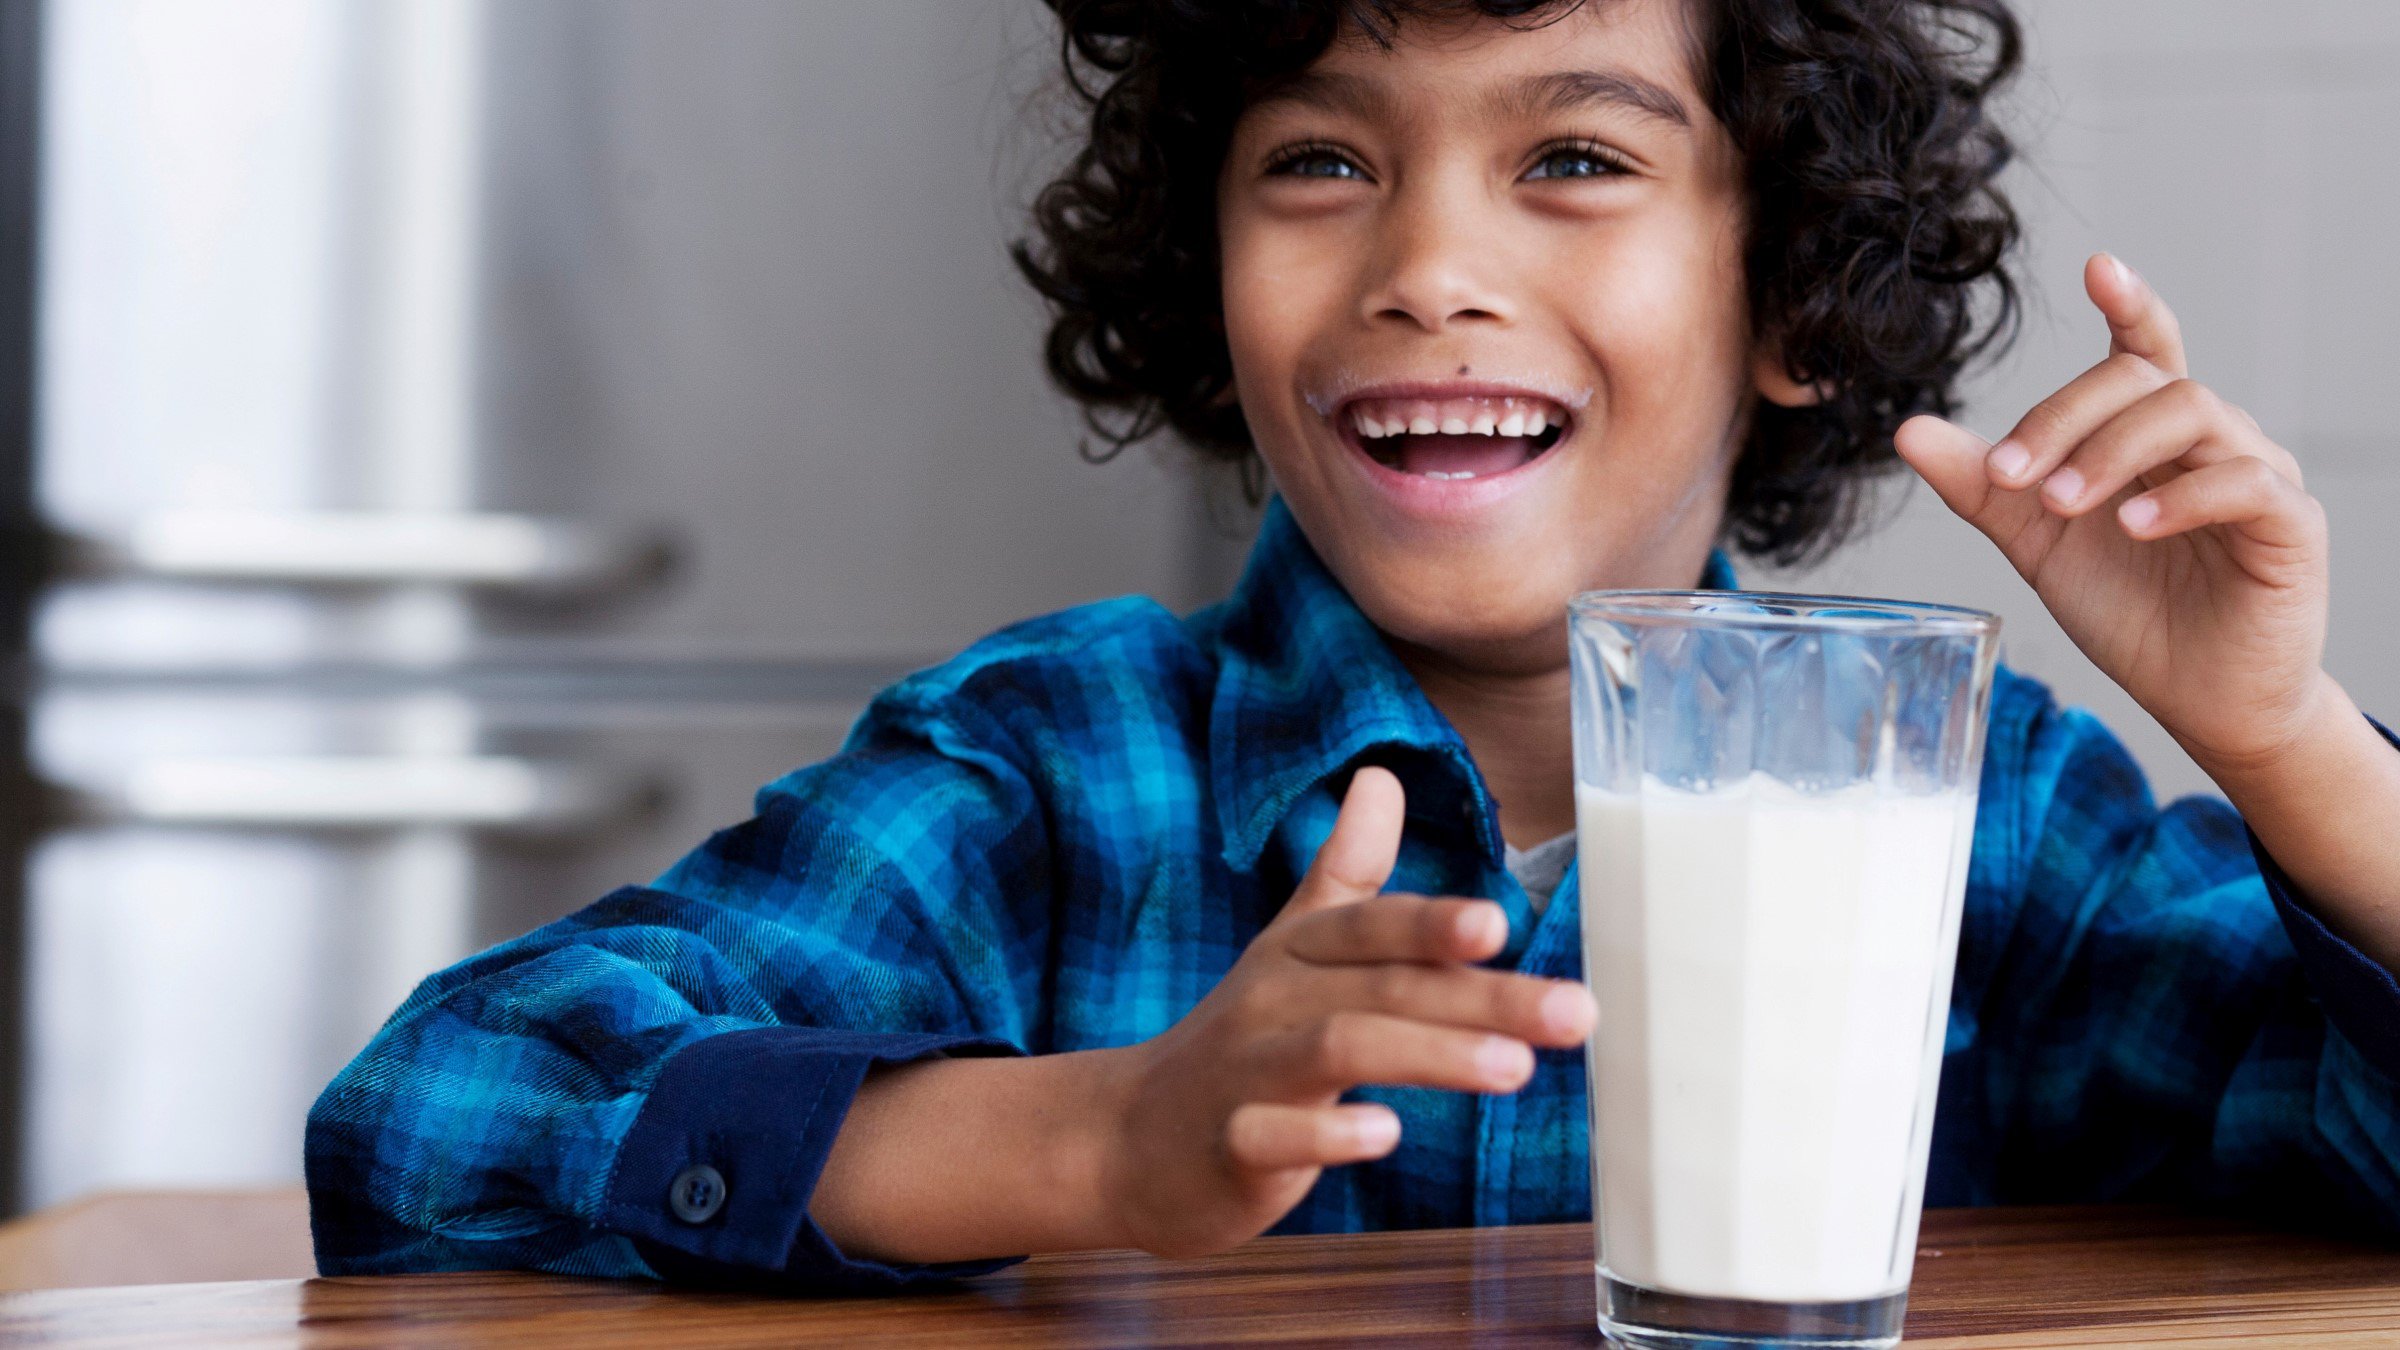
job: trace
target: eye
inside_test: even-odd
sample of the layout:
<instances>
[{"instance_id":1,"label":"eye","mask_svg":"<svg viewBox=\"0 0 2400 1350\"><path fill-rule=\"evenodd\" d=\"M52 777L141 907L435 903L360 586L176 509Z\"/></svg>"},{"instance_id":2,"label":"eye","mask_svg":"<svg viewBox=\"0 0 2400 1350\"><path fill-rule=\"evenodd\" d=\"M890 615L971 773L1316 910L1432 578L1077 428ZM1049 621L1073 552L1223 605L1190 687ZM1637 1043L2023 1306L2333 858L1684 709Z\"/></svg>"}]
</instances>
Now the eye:
<instances>
[{"instance_id":1,"label":"eye","mask_svg":"<svg viewBox=\"0 0 2400 1350\"><path fill-rule=\"evenodd\" d=\"M1545 148L1525 176L1529 179L1580 179L1618 176L1630 171L1622 157L1603 146L1590 142L1574 142Z\"/></svg>"},{"instance_id":2,"label":"eye","mask_svg":"<svg viewBox=\"0 0 2400 1350\"><path fill-rule=\"evenodd\" d=\"M1307 178L1366 181L1368 174L1347 152L1330 145L1308 144L1285 148L1270 158L1265 170L1268 175Z\"/></svg>"}]
</instances>

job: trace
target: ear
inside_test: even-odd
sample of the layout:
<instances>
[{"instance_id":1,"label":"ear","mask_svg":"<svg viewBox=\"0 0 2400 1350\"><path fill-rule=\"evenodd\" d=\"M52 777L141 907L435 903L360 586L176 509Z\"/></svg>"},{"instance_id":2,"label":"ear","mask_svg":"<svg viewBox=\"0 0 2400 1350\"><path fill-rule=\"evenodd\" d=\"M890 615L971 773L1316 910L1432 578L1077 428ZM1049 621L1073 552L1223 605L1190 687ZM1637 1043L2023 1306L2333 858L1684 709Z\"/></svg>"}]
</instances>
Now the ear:
<instances>
[{"instance_id":1,"label":"ear","mask_svg":"<svg viewBox=\"0 0 2400 1350\"><path fill-rule=\"evenodd\" d=\"M1772 337L1762 337L1753 352L1751 372L1753 385L1761 397L1773 404L1787 408L1811 407L1823 403L1835 393L1831 383L1798 379L1788 369L1780 342Z\"/></svg>"}]
</instances>

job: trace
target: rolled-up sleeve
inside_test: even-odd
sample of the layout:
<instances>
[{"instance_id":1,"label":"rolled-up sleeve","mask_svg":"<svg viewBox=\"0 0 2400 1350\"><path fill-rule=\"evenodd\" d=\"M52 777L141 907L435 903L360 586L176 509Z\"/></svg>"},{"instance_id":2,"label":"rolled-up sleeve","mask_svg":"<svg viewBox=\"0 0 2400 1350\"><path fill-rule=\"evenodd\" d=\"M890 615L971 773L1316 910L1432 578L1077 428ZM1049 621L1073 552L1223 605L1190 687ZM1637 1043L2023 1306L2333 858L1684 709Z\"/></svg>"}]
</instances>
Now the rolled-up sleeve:
<instances>
[{"instance_id":1,"label":"rolled-up sleeve","mask_svg":"<svg viewBox=\"0 0 2400 1350\"><path fill-rule=\"evenodd\" d=\"M1996 704L1935 1142L1964 1191L1928 1197L1934 1204L2141 1199L2214 1204L2400 1235L2400 990L2389 973L2324 927L2224 800L2193 796L2159 808L2125 747L2089 714L2057 708L2039 687L2021 679Z\"/></svg>"},{"instance_id":2,"label":"rolled-up sleeve","mask_svg":"<svg viewBox=\"0 0 2400 1350\"><path fill-rule=\"evenodd\" d=\"M733 1272L775 1272L797 1287L828 1291L893 1287L982 1273L1008 1263L996 1261L925 1266L896 1266L849 1257L807 1215L810 1196L847 1111L869 1069L938 1055L1010 1053L1007 1042L935 1035L776 1027L711 1036L683 1048L668 1061L621 1145L605 1211L607 1226L630 1237L651 1268L668 1277L703 1281Z\"/></svg>"},{"instance_id":3,"label":"rolled-up sleeve","mask_svg":"<svg viewBox=\"0 0 2400 1350\"><path fill-rule=\"evenodd\" d=\"M871 1068L933 1056L1038 1052L1051 887L1041 805L999 730L901 688L871 709L842 755L768 786L751 821L720 833L648 887L625 887L578 913L432 976L326 1090L309 1115L305 1151L318 1265L327 1275L499 1267L773 1286L799 1292L889 1287L974 1273L1002 1262L900 1268L846 1256L808 1216L812 1190L855 1094Z\"/></svg>"},{"instance_id":4,"label":"rolled-up sleeve","mask_svg":"<svg viewBox=\"0 0 2400 1350\"><path fill-rule=\"evenodd\" d=\"M2400 1081L2400 985L2391 972L2327 927L2307 899L2253 833L2248 841L2270 897L2274 902L2313 991L2334 1026L2366 1058L2394 1081ZM2400 738L2382 723L2368 719L2399 754Z\"/></svg>"}]
</instances>

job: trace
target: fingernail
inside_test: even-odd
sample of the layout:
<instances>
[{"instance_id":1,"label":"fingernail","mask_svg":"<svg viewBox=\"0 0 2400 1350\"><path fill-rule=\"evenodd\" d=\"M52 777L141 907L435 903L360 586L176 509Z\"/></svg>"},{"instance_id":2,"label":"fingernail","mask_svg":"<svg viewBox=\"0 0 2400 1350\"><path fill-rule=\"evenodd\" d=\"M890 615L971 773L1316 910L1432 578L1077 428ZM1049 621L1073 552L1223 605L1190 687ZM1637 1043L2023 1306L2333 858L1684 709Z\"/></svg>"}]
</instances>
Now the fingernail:
<instances>
[{"instance_id":1,"label":"fingernail","mask_svg":"<svg viewBox=\"0 0 2400 1350\"><path fill-rule=\"evenodd\" d=\"M1457 921L1457 931L1462 940L1471 945L1500 945L1505 943L1507 928L1506 915L1495 906L1477 905L1462 912Z\"/></svg>"},{"instance_id":2,"label":"fingernail","mask_svg":"<svg viewBox=\"0 0 2400 1350\"><path fill-rule=\"evenodd\" d=\"M1502 1086L1514 1085L1530 1072L1530 1051L1520 1043L1503 1037L1487 1037L1475 1052L1475 1059L1478 1073L1487 1082Z\"/></svg>"},{"instance_id":3,"label":"fingernail","mask_svg":"<svg viewBox=\"0 0 2400 1350\"><path fill-rule=\"evenodd\" d=\"M1545 1025L1557 1034L1570 1034L1585 1027L1591 998L1580 986L1561 984L1547 992L1541 1000L1540 1011Z\"/></svg>"},{"instance_id":4,"label":"fingernail","mask_svg":"<svg viewBox=\"0 0 2400 1350\"><path fill-rule=\"evenodd\" d=\"M1396 1115L1382 1111L1356 1113L1352 1116L1357 1144L1363 1149L1384 1151L1397 1144L1401 1131L1401 1125Z\"/></svg>"},{"instance_id":5,"label":"fingernail","mask_svg":"<svg viewBox=\"0 0 2400 1350\"><path fill-rule=\"evenodd\" d=\"M2031 462L2030 452L2011 440L2004 440L1991 450L1988 459L1990 466L1998 472L2003 479L2014 480L2026 472Z\"/></svg>"},{"instance_id":6,"label":"fingernail","mask_svg":"<svg viewBox=\"0 0 2400 1350\"><path fill-rule=\"evenodd\" d=\"M2139 287L2140 279L2131 268L2112 253L2109 260L2119 282L2128 287Z\"/></svg>"},{"instance_id":7,"label":"fingernail","mask_svg":"<svg viewBox=\"0 0 2400 1350\"><path fill-rule=\"evenodd\" d=\"M2157 501L2147 497L2137 497L2125 503L2119 510L2120 521L2129 529L2138 532L2147 529L2156 522L2160 513Z\"/></svg>"},{"instance_id":8,"label":"fingernail","mask_svg":"<svg viewBox=\"0 0 2400 1350\"><path fill-rule=\"evenodd\" d=\"M2071 468L2063 468L2050 475L2043 485L2043 493L2059 506L2072 506L2084 492L2085 483L2081 475Z\"/></svg>"}]
</instances>

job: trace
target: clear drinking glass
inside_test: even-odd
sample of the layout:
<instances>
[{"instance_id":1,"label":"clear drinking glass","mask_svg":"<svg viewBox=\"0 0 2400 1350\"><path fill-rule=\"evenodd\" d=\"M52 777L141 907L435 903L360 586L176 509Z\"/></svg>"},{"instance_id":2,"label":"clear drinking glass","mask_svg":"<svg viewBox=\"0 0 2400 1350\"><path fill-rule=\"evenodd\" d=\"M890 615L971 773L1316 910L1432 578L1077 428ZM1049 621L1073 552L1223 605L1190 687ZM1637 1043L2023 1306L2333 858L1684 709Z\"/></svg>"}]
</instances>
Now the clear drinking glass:
<instances>
[{"instance_id":1,"label":"clear drinking glass","mask_svg":"<svg viewBox=\"0 0 2400 1350\"><path fill-rule=\"evenodd\" d=\"M1898 1340L1915 1249L1999 621L1975 610L1905 602L1730 592L1611 591L1577 596L1570 613L1581 910L1587 976L1602 1011L1588 1050L1599 1325L1614 1341L1637 1347L1724 1345L1889 1346Z\"/></svg>"}]
</instances>

